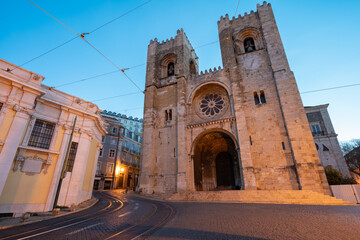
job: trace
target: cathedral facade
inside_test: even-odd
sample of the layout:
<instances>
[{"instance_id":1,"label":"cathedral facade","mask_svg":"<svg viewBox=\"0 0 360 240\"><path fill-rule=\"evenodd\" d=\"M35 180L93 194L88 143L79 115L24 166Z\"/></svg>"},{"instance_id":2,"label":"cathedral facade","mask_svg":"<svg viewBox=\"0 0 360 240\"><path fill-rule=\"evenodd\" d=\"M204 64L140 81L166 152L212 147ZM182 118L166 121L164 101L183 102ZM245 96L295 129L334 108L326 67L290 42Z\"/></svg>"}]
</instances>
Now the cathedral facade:
<instances>
[{"instance_id":1,"label":"cathedral facade","mask_svg":"<svg viewBox=\"0 0 360 240\"><path fill-rule=\"evenodd\" d=\"M144 113L142 161L139 183L139 191L146 194L158 193L167 194L186 191L237 190L309 190L329 194L329 187L315 145L293 72L290 69L273 13L270 4L257 5L257 11L237 18L221 17L218 23L218 28L223 67L199 73L198 57L183 30L178 30L175 38L161 42L156 39L150 42L148 48Z\"/></svg>"}]
</instances>

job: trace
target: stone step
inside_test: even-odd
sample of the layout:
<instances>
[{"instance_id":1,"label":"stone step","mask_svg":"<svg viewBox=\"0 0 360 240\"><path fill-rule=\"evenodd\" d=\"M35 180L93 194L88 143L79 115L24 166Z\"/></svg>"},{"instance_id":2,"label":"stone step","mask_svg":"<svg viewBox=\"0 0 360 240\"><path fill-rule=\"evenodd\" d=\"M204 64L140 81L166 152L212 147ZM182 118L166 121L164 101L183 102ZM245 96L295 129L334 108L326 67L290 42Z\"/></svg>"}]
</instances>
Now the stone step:
<instances>
[{"instance_id":1,"label":"stone step","mask_svg":"<svg viewBox=\"0 0 360 240\"><path fill-rule=\"evenodd\" d=\"M227 202L267 203L288 204L304 204L327 205L353 205L346 201L334 197L311 191L307 190L239 190L230 190L228 191L205 191L191 192L177 193L170 197L170 200L192 201Z\"/></svg>"}]
</instances>

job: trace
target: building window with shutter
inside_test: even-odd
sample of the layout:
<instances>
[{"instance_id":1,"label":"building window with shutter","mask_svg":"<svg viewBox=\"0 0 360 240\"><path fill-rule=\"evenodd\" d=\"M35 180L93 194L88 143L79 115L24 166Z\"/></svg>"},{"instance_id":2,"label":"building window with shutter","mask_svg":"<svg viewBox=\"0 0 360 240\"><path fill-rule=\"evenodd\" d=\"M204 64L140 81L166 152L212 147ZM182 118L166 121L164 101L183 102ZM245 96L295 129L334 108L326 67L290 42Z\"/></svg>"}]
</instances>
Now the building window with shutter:
<instances>
[{"instance_id":1,"label":"building window with shutter","mask_svg":"<svg viewBox=\"0 0 360 240\"><path fill-rule=\"evenodd\" d=\"M107 163L107 173L112 173L113 172L113 168L114 164L111 163Z\"/></svg>"},{"instance_id":2,"label":"building window with shutter","mask_svg":"<svg viewBox=\"0 0 360 240\"><path fill-rule=\"evenodd\" d=\"M109 158L114 158L115 156L115 149L110 149L109 152L109 156L108 154Z\"/></svg>"}]
</instances>

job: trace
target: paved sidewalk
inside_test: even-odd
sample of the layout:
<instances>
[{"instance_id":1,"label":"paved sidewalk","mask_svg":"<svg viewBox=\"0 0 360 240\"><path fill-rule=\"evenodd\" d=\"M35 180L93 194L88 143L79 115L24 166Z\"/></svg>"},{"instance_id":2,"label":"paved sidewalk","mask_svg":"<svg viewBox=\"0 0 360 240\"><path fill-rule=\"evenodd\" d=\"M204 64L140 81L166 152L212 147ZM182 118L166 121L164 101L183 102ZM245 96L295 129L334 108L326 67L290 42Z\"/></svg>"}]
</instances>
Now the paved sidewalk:
<instances>
[{"instance_id":1,"label":"paved sidewalk","mask_svg":"<svg viewBox=\"0 0 360 240\"><path fill-rule=\"evenodd\" d=\"M56 217L62 216L80 211L84 210L92 206L98 202L98 199L93 198L88 200L81 203L74 208L73 211L70 211L70 208L62 208L59 213L55 215L54 216L52 212L42 212L30 213L30 214L29 218L25 219L24 221L19 217L6 217L0 218L0 230L24 224L28 224L31 223L45 220Z\"/></svg>"}]
</instances>

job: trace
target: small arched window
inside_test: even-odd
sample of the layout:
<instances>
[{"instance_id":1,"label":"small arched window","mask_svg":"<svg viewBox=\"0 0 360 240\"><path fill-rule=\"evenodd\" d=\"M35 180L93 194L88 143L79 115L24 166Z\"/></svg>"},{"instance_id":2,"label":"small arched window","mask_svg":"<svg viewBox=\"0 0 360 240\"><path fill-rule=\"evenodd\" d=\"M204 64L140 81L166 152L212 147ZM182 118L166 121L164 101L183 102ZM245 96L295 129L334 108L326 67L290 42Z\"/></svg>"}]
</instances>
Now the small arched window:
<instances>
[{"instance_id":1,"label":"small arched window","mask_svg":"<svg viewBox=\"0 0 360 240\"><path fill-rule=\"evenodd\" d=\"M266 101L264 91L260 91L260 99L262 104L266 103Z\"/></svg>"},{"instance_id":2,"label":"small arched window","mask_svg":"<svg viewBox=\"0 0 360 240\"><path fill-rule=\"evenodd\" d=\"M191 61L190 64L190 74L196 74L196 70L195 65L193 61Z\"/></svg>"},{"instance_id":3,"label":"small arched window","mask_svg":"<svg viewBox=\"0 0 360 240\"><path fill-rule=\"evenodd\" d=\"M171 120L172 120L172 110L170 108L169 112L169 116L168 119Z\"/></svg>"},{"instance_id":4,"label":"small arched window","mask_svg":"<svg viewBox=\"0 0 360 240\"><path fill-rule=\"evenodd\" d=\"M258 105L260 102L259 96L258 96L257 92L254 92L254 100L256 105Z\"/></svg>"},{"instance_id":5,"label":"small arched window","mask_svg":"<svg viewBox=\"0 0 360 240\"><path fill-rule=\"evenodd\" d=\"M244 41L244 48L246 53L251 52L255 50L256 50L255 45L253 38L246 38Z\"/></svg>"},{"instance_id":6,"label":"small arched window","mask_svg":"<svg viewBox=\"0 0 360 240\"><path fill-rule=\"evenodd\" d=\"M175 73L175 67L173 62L171 62L168 64L167 71L168 75L167 73L168 76L173 76Z\"/></svg>"}]
</instances>

